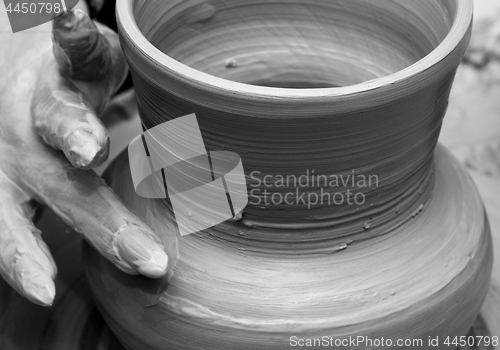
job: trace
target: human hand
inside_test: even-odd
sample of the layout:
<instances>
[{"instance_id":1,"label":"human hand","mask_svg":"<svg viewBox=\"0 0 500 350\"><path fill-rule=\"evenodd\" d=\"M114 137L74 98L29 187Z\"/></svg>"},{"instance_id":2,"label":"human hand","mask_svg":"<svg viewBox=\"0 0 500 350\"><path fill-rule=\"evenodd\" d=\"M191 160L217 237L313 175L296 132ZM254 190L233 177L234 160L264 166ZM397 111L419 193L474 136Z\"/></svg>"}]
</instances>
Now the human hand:
<instances>
[{"instance_id":1,"label":"human hand","mask_svg":"<svg viewBox=\"0 0 500 350\"><path fill-rule=\"evenodd\" d=\"M54 261L38 230L30 220L34 212L33 199L44 203L51 208L69 225L73 227L104 256L125 272L157 278L166 275L167 259L162 242L142 220L128 210L121 201L91 169L107 159L109 143L107 132L98 117L103 111L110 97L121 84L127 71L116 33L101 25L96 26L83 12L77 10L68 12L53 21L53 36L49 24L14 34L10 30L5 10L1 8L0 14L0 273L13 288L33 302L42 305L51 305L55 296L54 280L57 270Z\"/></svg>"}]
</instances>

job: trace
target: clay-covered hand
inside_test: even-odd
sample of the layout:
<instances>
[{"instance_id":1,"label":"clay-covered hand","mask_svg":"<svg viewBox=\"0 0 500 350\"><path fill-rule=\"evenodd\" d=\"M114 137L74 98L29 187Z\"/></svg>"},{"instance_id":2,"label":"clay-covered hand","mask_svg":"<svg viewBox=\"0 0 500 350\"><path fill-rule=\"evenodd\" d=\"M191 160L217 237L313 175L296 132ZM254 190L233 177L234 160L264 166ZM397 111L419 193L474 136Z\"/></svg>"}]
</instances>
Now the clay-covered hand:
<instances>
[{"instance_id":1,"label":"clay-covered hand","mask_svg":"<svg viewBox=\"0 0 500 350\"><path fill-rule=\"evenodd\" d=\"M31 220L34 210L32 204L34 200L45 203L88 241L104 256L125 272L159 278L166 274L167 258L161 241L145 223L127 209L121 201L90 168L99 165L107 158L109 145L108 135L99 117L110 97L121 84L127 72L126 64L121 52L117 35L108 28L95 23L81 10L70 11L50 23L15 34L11 32L6 13L3 7L0 11L0 273L13 288L33 302L42 305L51 305L55 296L54 280L57 269L53 259L38 230Z\"/></svg>"}]
</instances>

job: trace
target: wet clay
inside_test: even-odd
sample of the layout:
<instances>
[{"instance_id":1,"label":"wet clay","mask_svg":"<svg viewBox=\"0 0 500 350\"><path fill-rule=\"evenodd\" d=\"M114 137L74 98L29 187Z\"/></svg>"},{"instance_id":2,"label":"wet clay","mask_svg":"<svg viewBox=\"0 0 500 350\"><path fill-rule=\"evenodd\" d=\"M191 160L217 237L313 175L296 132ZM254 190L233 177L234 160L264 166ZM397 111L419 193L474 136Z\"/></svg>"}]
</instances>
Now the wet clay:
<instances>
[{"instance_id":1,"label":"wet clay","mask_svg":"<svg viewBox=\"0 0 500 350\"><path fill-rule=\"evenodd\" d=\"M284 1L125 1L117 5L121 42L132 72L142 121L146 128L195 112L208 151L229 150L241 156L251 200L239 217L197 233L179 238L169 200L145 200L134 193L125 152L109 168L105 178L123 200L169 244L169 280L149 280L122 274L89 248L85 248L88 277L102 315L127 349L281 349L290 346L290 337L307 338L363 336L395 339L423 339L424 348L431 348L427 338L466 335L479 311L488 286L492 257L489 229L480 198L466 172L446 150L436 145L455 71L468 44L472 14L472 1ZM344 195L342 203L315 203L299 200L337 194ZM265 191L289 201L266 202ZM305 179L301 184L281 179Z\"/></svg>"}]
</instances>

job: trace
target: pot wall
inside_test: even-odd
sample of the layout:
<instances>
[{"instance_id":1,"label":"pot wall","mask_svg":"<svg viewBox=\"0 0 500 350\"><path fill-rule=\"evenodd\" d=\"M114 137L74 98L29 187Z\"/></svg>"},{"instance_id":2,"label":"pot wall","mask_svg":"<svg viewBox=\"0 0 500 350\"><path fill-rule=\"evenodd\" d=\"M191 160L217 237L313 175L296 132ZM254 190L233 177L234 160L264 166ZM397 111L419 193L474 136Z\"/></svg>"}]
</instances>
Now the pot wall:
<instances>
[{"instance_id":1,"label":"pot wall","mask_svg":"<svg viewBox=\"0 0 500 350\"><path fill-rule=\"evenodd\" d=\"M300 175L314 170L316 174L377 175L379 184L359 189L367 196L363 205L314 206L249 204L241 221L230 221L179 239L169 201L141 199L133 192L126 152L107 171L106 180L124 201L158 233L168 248L170 280L151 280L138 276L125 276L86 245L85 251L87 275L101 312L120 340L130 349L281 349L290 346L290 338L369 336L373 338L414 339L465 335L479 311L488 285L492 259L489 229L480 198L464 169L443 148L435 148L453 77L469 40L472 11L472 1L272 1L124 1L117 5L121 41L133 75L142 121L147 128L195 112L208 150L227 150L240 154L250 188L264 189L265 184L254 186L266 175ZM272 192L291 191L289 187L270 186ZM349 184L334 190L346 194ZM308 188L310 192L320 191L319 186Z\"/></svg>"},{"instance_id":2,"label":"pot wall","mask_svg":"<svg viewBox=\"0 0 500 350\"><path fill-rule=\"evenodd\" d=\"M190 113L196 113L207 150L230 150L241 156L249 187L255 190L255 197L246 208L244 219L248 226L262 227L263 233L255 233L256 239L277 242L290 241L293 237L277 236L280 229L306 230L317 229L321 239L335 235L330 228L340 221L344 222L341 232L363 238L379 235L393 224L392 208L413 192L428 192L432 154L437 141L455 71L467 46L470 34L471 7L468 1L401 1L396 5L390 1L312 1L305 2L288 0L269 3L254 1L181 2L129 1L117 9L122 44L133 74L142 121L147 128ZM379 179L377 185L357 189L367 200L361 205L309 206L293 195L289 201L297 204L264 205L265 176L299 176L313 172L318 176L335 174L345 177L351 174ZM339 88L305 89L281 89L245 84L254 82L272 84L347 85ZM296 190L287 184L281 187L271 186L270 192L285 195ZM401 208L401 212L412 212L419 204L409 198ZM367 231L363 228L365 217L371 217L380 229ZM350 186L340 186L327 191L345 192ZM137 19L137 33L131 30L132 17Z\"/></svg>"},{"instance_id":3,"label":"pot wall","mask_svg":"<svg viewBox=\"0 0 500 350\"><path fill-rule=\"evenodd\" d=\"M392 339L394 346L380 346L381 349L406 349L408 346L396 346L397 339L441 339L438 347L423 343L418 349L445 349L445 337L465 336L478 314L488 288L492 262L491 240L488 223L477 191L462 165L442 148L437 147L435 184L431 198L423 210L407 218L406 223L382 236L350 242L345 238L346 247L339 249L339 245L332 245L330 251L276 250L265 245L257 246L250 240L221 239L216 227L178 239L179 257L170 280L154 280L122 273L86 244L84 251L87 276L99 309L113 331L127 349L256 349L282 349L290 347L292 337L346 339L359 336L375 339ZM105 178L122 199L165 240L172 234L166 214L167 209L161 202L140 198L133 193L127 156L124 152L113 164ZM237 223L224 223L236 230L245 230ZM360 344L357 348L362 349L367 346Z\"/></svg>"}]
</instances>

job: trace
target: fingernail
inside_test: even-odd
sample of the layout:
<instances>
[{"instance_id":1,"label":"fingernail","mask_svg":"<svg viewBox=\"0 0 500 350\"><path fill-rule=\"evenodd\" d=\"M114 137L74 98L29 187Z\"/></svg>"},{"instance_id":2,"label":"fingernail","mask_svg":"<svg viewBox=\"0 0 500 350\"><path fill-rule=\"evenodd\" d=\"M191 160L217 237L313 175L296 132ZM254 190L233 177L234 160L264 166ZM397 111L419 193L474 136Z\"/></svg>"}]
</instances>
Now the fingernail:
<instances>
[{"instance_id":1,"label":"fingernail","mask_svg":"<svg viewBox=\"0 0 500 350\"><path fill-rule=\"evenodd\" d=\"M18 279L26 297L31 301L36 304L43 306L52 306L55 296L55 286L53 280L51 279L42 272L25 273L21 273Z\"/></svg>"},{"instance_id":2,"label":"fingernail","mask_svg":"<svg viewBox=\"0 0 500 350\"><path fill-rule=\"evenodd\" d=\"M76 130L67 139L70 161L77 167L83 169L88 169L101 164L106 160L108 154L109 144L109 139L107 136L103 144L99 143L94 135L84 130Z\"/></svg>"},{"instance_id":3,"label":"fingernail","mask_svg":"<svg viewBox=\"0 0 500 350\"><path fill-rule=\"evenodd\" d=\"M167 273L168 258L162 247L150 237L135 227L127 227L120 232L115 241L118 255L123 260L135 267L139 273L149 277L158 278L163 276Z\"/></svg>"}]
</instances>

